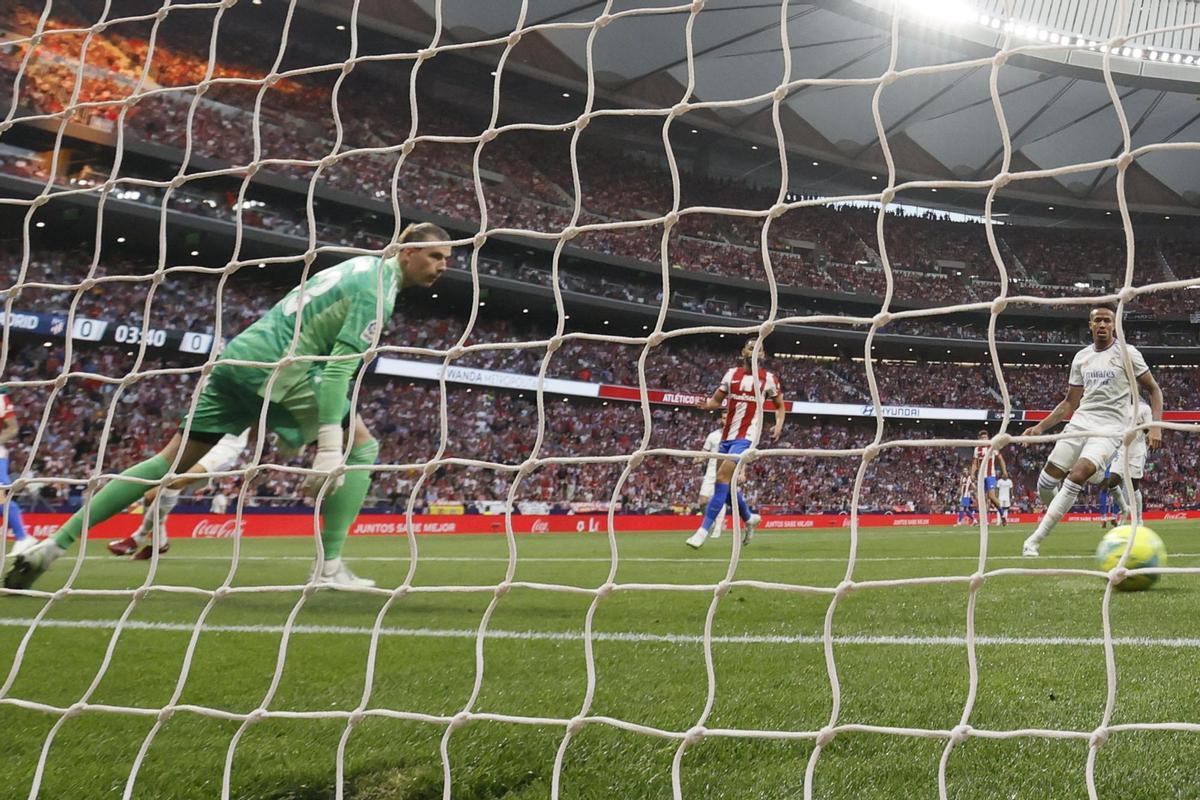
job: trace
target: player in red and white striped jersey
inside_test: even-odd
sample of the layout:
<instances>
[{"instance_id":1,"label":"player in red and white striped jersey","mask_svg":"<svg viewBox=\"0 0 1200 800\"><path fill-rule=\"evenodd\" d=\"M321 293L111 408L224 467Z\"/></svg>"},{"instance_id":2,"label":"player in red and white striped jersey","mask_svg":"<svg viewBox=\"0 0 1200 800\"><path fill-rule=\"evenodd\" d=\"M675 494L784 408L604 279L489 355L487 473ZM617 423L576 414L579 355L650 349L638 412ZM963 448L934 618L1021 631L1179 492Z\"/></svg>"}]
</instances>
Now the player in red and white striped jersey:
<instances>
[{"instance_id":1,"label":"player in red and white striped jersey","mask_svg":"<svg viewBox=\"0 0 1200 800\"><path fill-rule=\"evenodd\" d=\"M959 504L955 527L963 525L965 521L973 526L976 521L976 515L973 503L972 474L970 470L964 470L960 478L959 491Z\"/></svg>"},{"instance_id":2,"label":"player in red and white striped jersey","mask_svg":"<svg viewBox=\"0 0 1200 800\"><path fill-rule=\"evenodd\" d=\"M987 443L975 447L971 471L972 480L976 479L981 469L984 479L984 486L989 507L996 512L1002 526L1007 526L1007 510L1001 507L997 492L997 476L1008 478L1007 466L1003 457L998 451L989 449ZM982 442L991 438L987 430L980 430L978 436ZM1000 470L997 475L997 464Z\"/></svg>"},{"instance_id":3,"label":"player in red and white striped jersey","mask_svg":"<svg viewBox=\"0 0 1200 800\"><path fill-rule=\"evenodd\" d=\"M0 387L0 485L0 524L6 522L15 539L13 547L7 552L7 556L18 556L37 543L34 537L26 533L21 510L11 495L10 487L12 483L9 473L9 457L7 444L19 434L19 427L16 416L15 406L4 387ZM5 536L4 531L0 528L0 536Z\"/></svg>"},{"instance_id":4,"label":"player in red and white striped jersey","mask_svg":"<svg viewBox=\"0 0 1200 800\"><path fill-rule=\"evenodd\" d=\"M762 367L755 373L752 368L752 359L758 340L753 338L747 341L742 350L742 365L726 371L718 388L710 398L697 404L703 410L716 410L727 400L725 419L719 453L737 455L748 449L758 436L759 396L764 400L764 409L774 403L775 423L769 435L773 441L780 437L786 413L786 403L782 395L777 377ZM699 548L707 538L717 516L722 513L729 496L729 486L737 463L736 459L722 461L717 472L715 490L706 510L702 524L686 542L690 547ZM748 544L759 521L759 516L752 513L743 493L739 490L736 497L738 515L744 523L742 543ZM765 355L763 348L758 344L760 361Z\"/></svg>"}]
</instances>

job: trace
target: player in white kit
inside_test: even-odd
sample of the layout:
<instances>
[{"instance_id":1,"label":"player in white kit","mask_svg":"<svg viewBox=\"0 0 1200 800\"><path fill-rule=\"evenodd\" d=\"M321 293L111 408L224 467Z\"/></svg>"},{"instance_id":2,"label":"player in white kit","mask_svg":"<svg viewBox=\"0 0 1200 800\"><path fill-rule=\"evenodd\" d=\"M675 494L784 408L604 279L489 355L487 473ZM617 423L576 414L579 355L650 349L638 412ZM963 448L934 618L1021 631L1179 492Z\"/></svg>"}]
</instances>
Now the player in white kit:
<instances>
[{"instance_id":1,"label":"player in white kit","mask_svg":"<svg viewBox=\"0 0 1200 800\"><path fill-rule=\"evenodd\" d=\"M1102 435L1058 440L1038 479L1038 492L1046 510L1036 529L1024 543L1022 555L1038 557L1040 544L1075 502L1083 486L1110 461L1121 443L1121 438L1133 421L1134 393L1138 390L1130 384L1123 360L1128 356L1138 386L1149 394L1152 421L1161 421L1163 405L1162 392L1138 349L1115 340L1116 312L1109 306L1096 306L1090 311L1089 324L1094 343L1077 353L1072 361L1067 395L1047 418L1027 429L1023 435L1041 435L1067 417L1072 418L1063 431L1099 431ZM1148 429L1147 442L1149 448L1154 449L1161 445L1161 428Z\"/></svg>"},{"instance_id":2,"label":"player in white kit","mask_svg":"<svg viewBox=\"0 0 1200 800\"><path fill-rule=\"evenodd\" d=\"M139 530L124 538L110 541L107 545L108 552L118 556L132 555L133 560L149 560L152 555L151 541L156 542L159 555L165 553L171 548L167 537L166 520L187 487L206 480L203 476L213 472L223 472L231 469L248 444L250 428L237 435L227 434L184 474L161 489L155 487L146 494L146 510Z\"/></svg>"},{"instance_id":3,"label":"player in white kit","mask_svg":"<svg viewBox=\"0 0 1200 800\"><path fill-rule=\"evenodd\" d=\"M1002 524L1006 525L1012 504L1013 492L1013 481L1006 475L997 481L996 486L996 492L998 501L999 513Z\"/></svg>"},{"instance_id":4,"label":"player in white kit","mask_svg":"<svg viewBox=\"0 0 1200 800\"><path fill-rule=\"evenodd\" d=\"M1116 501L1120 510L1112 527L1123 525L1131 513L1131 508L1124 494L1123 481L1126 468L1125 454L1126 446L1123 442L1114 455L1109 468L1107 478L1099 470L1091 480L1110 492ZM1143 497L1141 487L1148 455L1147 436L1147 428L1142 428L1136 431L1128 448L1128 470L1130 479L1134 489L1134 502L1133 507L1136 511L1136 520L1142 520ZM1153 421L1152 409L1144 400L1139 400L1138 412L1135 424L1139 426L1148 425Z\"/></svg>"},{"instance_id":5,"label":"player in white kit","mask_svg":"<svg viewBox=\"0 0 1200 800\"><path fill-rule=\"evenodd\" d=\"M706 509L715 491L717 474L719 463L718 459L705 459L704 475L699 493L699 505ZM703 453L718 453L722 439L722 430L718 428L711 432L706 438L702 448ZM707 538L715 539L721 536L726 515L723 509L716 518L712 529Z\"/></svg>"}]
</instances>

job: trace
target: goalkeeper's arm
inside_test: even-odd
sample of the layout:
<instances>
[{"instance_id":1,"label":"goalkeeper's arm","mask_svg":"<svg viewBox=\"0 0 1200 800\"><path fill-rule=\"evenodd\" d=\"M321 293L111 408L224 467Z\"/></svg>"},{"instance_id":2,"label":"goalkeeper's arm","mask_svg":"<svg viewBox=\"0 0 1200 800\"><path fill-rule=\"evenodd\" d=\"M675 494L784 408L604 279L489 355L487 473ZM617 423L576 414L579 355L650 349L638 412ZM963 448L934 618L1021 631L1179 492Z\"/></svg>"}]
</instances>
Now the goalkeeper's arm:
<instances>
[{"instance_id":1,"label":"goalkeeper's arm","mask_svg":"<svg viewBox=\"0 0 1200 800\"><path fill-rule=\"evenodd\" d=\"M312 467L318 474L310 476L306 482L306 492L315 494L325 480L327 474L341 464L344 444L342 425L350 383L362 362L361 352L340 341L334 347L331 356L358 356L328 362L321 373L320 382L317 388L318 424L317 452ZM339 475L331 489L337 489L342 479Z\"/></svg>"}]
</instances>

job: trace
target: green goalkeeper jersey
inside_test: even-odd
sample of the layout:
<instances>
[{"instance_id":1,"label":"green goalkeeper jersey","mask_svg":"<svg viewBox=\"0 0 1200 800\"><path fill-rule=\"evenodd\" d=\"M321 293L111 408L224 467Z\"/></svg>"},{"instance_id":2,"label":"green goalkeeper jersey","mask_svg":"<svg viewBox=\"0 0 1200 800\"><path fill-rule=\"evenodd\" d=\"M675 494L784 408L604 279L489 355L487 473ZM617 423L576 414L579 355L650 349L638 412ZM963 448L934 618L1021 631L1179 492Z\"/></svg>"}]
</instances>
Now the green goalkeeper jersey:
<instances>
[{"instance_id":1,"label":"green goalkeeper jersey","mask_svg":"<svg viewBox=\"0 0 1200 800\"><path fill-rule=\"evenodd\" d=\"M337 346L340 353L363 352L371 345L380 323L390 317L403 282L396 258L385 259L360 255L316 274L301 287L294 289L247 329L230 341L219 360L233 359L268 362L278 361L286 355L295 335L296 343L294 355L331 356ZM297 361L282 367L271 388L271 400L280 400L315 369L313 361ZM236 371L236 380L264 396L273 369L239 367ZM296 330L296 313L301 316L298 334Z\"/></svg>"}]
</instances>

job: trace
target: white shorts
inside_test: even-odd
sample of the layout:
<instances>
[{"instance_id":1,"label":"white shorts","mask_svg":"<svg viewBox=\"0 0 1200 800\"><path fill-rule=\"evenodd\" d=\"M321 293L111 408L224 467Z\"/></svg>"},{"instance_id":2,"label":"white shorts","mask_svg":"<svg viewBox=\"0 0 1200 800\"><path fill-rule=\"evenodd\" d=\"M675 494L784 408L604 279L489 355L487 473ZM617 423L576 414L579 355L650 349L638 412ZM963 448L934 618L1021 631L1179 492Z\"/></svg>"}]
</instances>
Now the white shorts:
<instances>
[{"instance_id":1,"label":"white shorts","mask_svg":"<svg viewBox=\"0 0 1200 800\"><path fill-rule=\"evenodd\" d=\"M703 482L699 492L699 497L706 502L711 499L715 492L715 478L712 480L705 479Z\"/></svg>"},{"instance_id":2,"label":"white shorts","mask_svg":"<svg viewBox=\"0 0 1200 800\"><path fill-rule=\"evenodd\" d=\"M246 431L239 435L227 434L220 440L202 457L198 460L197 465L202 467L206 473L219 472L231 469L236 463L238 458L246 447L248 439Z\"/></svg>"},{"instance_id":3,"label":"white shorts","mask_svg":"<svg viewBox=\"0 0 1200 800\"><path fill-rule=\"evenodd\" d=\"M1144 472L1148 451L1147 445L1144 438L1139 437L1129 449L1129 479L1140 479L1144 476ZM1118 474L1125 478L1124 469L1125 446L1121 445L1117 450L1110 466L1111 474Z\"/></svg>"},{"instance_id":4,"label":"white shorts","mask_svg":"<svg viewBox=\"0 0 1200 800\"><path fill-rule=\"evenodd\" d=\"M1121 444L1121 437L1093 436L1084 438L1062 439L1056 442L1047 462L1065 471L1069 472L1079 459L1085 459L1095 465L1097 471L1101 473ZM1065 433L1089 429L1087 425L1078 427L1069 422L1064 429Z\"/></svg>"}]
</instances>

